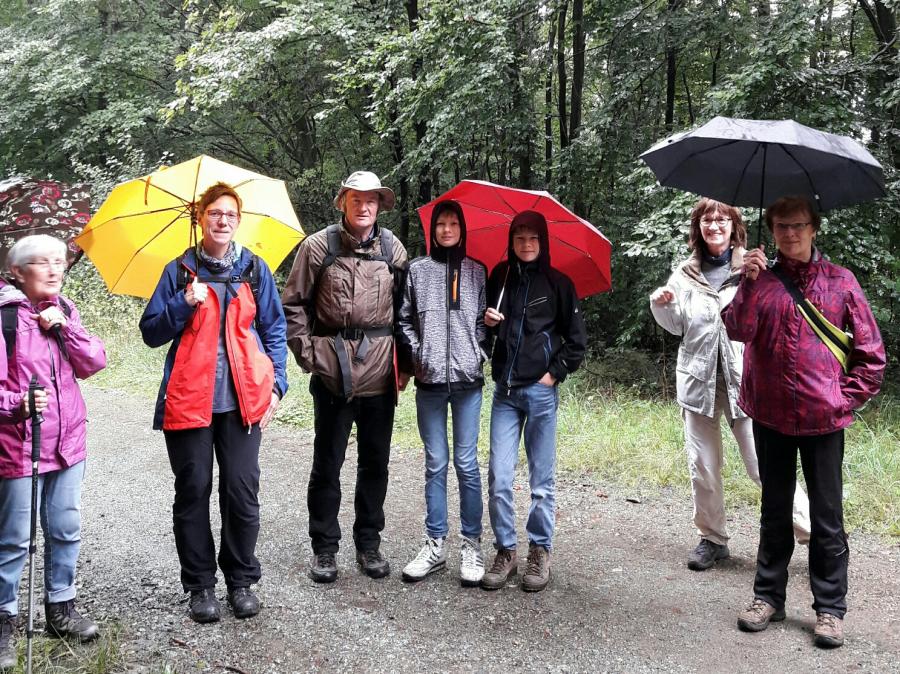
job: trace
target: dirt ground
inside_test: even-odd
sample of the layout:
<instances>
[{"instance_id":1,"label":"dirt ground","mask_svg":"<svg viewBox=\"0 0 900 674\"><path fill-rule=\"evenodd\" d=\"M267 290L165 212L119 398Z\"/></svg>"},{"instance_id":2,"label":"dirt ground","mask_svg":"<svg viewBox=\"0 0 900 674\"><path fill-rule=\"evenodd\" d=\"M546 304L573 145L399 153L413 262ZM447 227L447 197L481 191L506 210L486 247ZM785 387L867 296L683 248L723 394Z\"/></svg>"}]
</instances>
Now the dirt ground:
<instances>
[{"instance_id":1,"label":"dirt ground","mask_svg":"<svg viewBox=\"0 0 900 674\"><path fill-rule=\"evenodd\" d=\"M399 571L421 546L424 513L422 456L413 448L393 451L383 550L393 564L391 577L374 582L356 571L349 535L339 556L340 576L333 586L317 586L305 575L309 557L305 496L311 457L311 435L277 425L265 433L262 446L261 531L258 549L264 576L257 589L264 607L257 618L239 622L226 610L222 622L201 627L187 617L187 598L181 590L171 524L172 480L161 433L151 431L152 402L117 391L101 390L88 384L84 387L90 411L89 460L83 499L83 540L79 576L79 603L104 625L119 624L130 671L219 672L400 671L694 672L900 671L900 545L858 533L851 536L850 591L844 648L822 652L812 645L813 614L806 570L806 548L797 548L791 568L786 621L753 636L736 630L736 614L751 598L758 515L749 508L732 513L731 559L704 573L686 569L686 554L695 543L689 498L664 492L638 494L576 475L560 475L552 584L542 593L528 594L513 586L494 593L460 587L458 580L458 540L452 539L449 570L416 585L401 583ZM352 487L356 464L352 447L344 471L345 499L340 523L348 534L352 525ZM526 481L517 481L521 545L527 498ZM449 480L451 530L458 525L455 478ZM485 507L485 551L492 540ZM224 606L225 587L221 580L217 589Z\"/></svg>"}]
</instances>

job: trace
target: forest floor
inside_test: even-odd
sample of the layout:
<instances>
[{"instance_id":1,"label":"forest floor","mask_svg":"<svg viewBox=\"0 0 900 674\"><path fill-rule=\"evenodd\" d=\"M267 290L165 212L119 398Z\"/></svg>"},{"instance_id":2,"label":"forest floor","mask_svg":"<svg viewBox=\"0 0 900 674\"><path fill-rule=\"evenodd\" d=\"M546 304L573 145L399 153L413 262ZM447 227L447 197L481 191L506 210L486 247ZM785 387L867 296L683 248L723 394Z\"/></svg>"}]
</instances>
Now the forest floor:
<instances>
[{"instance_id":1,"label":"forest floor","mask_svg":"<svg viewBox=\"0 0 900 674\"><path fill-rule=\"evenodd\" d=\"M306 576L310 554L305 497L312 450L312 435L278 424L265 433L261 453L261 532L257 551L264 573L257 590L264 608L255 619L239 621L226 609L222 579L217 588L224 609L221 623L198 626L187 616L187 598L181 590L171 522L172 480L162 434L151 430L152 402L141 396L84 385L89 410L89 460L83 495L83 540L79 572L79 605L108 629L117 630L127 669L142 672L459 671L641 672L900 671L900 544L871 534L851 534L850 584L845 647L828 652L812 644L813 619L804 548L798 546L790 568L787 620L759 634L744 634L736 629L736 615L751 598L759 514L747 506L731 513L731 558L700 574L685 568L686 555L695 543L690 499L669 490L642 493L574 474L562 474L558 482L558 520L552 561L553 579L547 590L533 595L511 586L494 593L460 587L458 580L458 539L452 536L449 569L418 584L403 584L399 571L417 552L423 537L423 462L419 451L401 449L393 451L382 549L393 565L391 577L374 582L356 570L351 539L355 447L351 445L344 470L341 524L346 536L338 559L340 576L333 585L316 585ZM516 490L521 545L528 496L526 477L519 472ZM452 472L449 481L451 531L458 525L456 484ZM485 507L485 553L490 560L491 535Z\"/></svg>"}]
</instances>

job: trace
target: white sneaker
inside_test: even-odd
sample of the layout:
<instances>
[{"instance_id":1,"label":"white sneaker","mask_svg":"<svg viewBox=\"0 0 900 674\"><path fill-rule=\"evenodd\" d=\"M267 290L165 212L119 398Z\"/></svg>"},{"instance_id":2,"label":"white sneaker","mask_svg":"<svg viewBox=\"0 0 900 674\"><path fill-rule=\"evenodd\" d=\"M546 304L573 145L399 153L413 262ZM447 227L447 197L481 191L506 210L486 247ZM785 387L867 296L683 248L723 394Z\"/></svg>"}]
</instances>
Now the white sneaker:
<instances>
[{"instance_id":1,"label":"white sneaker","mask_svg":"<svg viewBox=\"0 0 900 674\"><path fill-rule=\"evenodd\" d=\"M431 573L445 568L447 559L446 538L433 538L427 537L424 545L416 557L406 565L402 572L402 579L409 582L415 582L423 579Z\"/></svg>"},{"instance_id":2,"label":"white sneaker","mask_svg":"<svg viewBox=\"0 0 900 674\"><path fill-rule=\"evenodd\" d=\"M484 557L482 552L480 539L471 539L463 536L460 551L460 577L461 585L465 587L474 587L479 586L485 571Z\"/></svg>"}]
</instances>

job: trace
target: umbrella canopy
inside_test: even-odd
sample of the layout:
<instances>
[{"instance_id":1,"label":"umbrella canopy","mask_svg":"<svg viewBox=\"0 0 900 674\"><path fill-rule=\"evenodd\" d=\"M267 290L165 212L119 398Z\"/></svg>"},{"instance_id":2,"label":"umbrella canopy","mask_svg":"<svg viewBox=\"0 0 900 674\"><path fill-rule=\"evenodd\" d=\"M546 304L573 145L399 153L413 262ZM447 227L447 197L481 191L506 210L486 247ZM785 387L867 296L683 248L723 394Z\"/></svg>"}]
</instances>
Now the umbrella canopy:
<instances>
[{"instance_id":1,"label":"umbrella canopy","mask_svg":"<svg viewBox=\"0 0 900 674\"><path fill-rule=\"evenodd\" d=\"M641 157L655 173L661 185L680 189L736 206L767 207L781 197L791 195L805 196L822 211L849 206L886 196L882 167L861 144L850 138L816 130L791 120L751 120L716 117L697 129L673 135L644 152Z\"/></svg>"},{"instance_id":2,"label":"umbrella canopy","mask_svg":"<svg viewBox=\"0 0 900 674\"><path fill-rule=\"evenodd\" d=\"M175 166L162 168L151 174L116 186L76 240L95 264L111 292L150 298L166 263L181 254L201 233L192 216L195 203L206 189L220 181L231 185L241 197L243 204L241 222L234 239L255 252L274 270L305 235L290 202L284 182L249 171L206 156L201 156Z\"/></svg>"},{"instance_id":3,"label":"umbrella canopy","mask_svg":"<svg viewBox=\"0 0 900 674\"><path fill-rule=\"evenodd\" d=\"M546 191L524 190L476 180L464 180L456 186L417 210L425 232L426 243L430 246L431 214L436 203L452 198L461 205L466 221L467 237L466 242L467 254L481 262L490 270L507 257L509 224L517 213L527 210L533 210L543 214L547 221L550 240L551 265L571 277L580 298L611 289L610 259L611 255L611 243L596 227L570 211Z\"/></svg>"},{"instance_id":4,"label":"umbrella canopy","mask_svg":"<svg viewBox=\"0 0 900 674\"><path fill-rule=\"evenodd\" d=\"M0 269L5 268L7 253L14 243L25 236L35 234L47 234L65 241L68 247L67 257L70 265L80 258L82 251L73 241L90 218L90 199L89 186L84 184L71 185L51 180L38 180L18 177L0 181Z\"/></svg>"}]
</instances>

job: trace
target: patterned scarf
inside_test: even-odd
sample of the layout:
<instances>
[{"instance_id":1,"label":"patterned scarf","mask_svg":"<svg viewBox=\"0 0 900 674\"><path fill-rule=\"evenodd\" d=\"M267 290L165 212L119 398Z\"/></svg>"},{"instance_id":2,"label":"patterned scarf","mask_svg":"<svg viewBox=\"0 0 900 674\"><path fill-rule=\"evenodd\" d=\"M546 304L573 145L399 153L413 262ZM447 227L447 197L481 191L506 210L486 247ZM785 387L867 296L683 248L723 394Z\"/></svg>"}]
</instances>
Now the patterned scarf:
<instances>
[{"instance_id":1,"label":"patterned scarf","mask_svg":"<svg viewBox=\"0 0 900 674\"><path fill-rule=\"evenodd\" d=\"M211 272L215 274L221 274L230 270L234 265L237 255L236 245L233 241L229 243L228 249L223 258L219 259L208 254L203 247L202 242L198 247L198 255L203 265Z\"/></svg>"}]
</instances>

